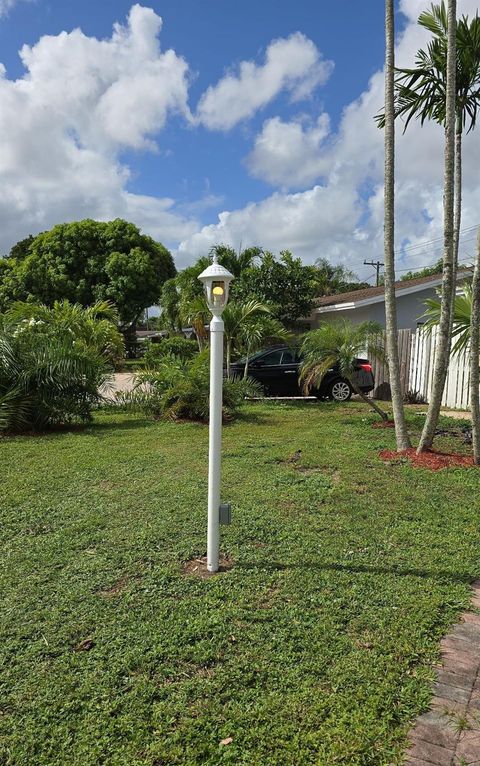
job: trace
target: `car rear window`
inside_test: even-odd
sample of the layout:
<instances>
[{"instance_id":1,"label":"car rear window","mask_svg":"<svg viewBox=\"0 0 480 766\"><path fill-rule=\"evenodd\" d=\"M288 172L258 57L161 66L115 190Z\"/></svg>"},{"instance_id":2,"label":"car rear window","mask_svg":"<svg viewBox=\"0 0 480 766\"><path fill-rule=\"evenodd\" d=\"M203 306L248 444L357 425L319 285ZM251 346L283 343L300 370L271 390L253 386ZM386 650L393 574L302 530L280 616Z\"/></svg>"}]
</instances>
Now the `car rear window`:
<instances>
[{"instance_id":1,"label":"car rear window","mask_svg":"<svg viewBox=\"0 0 480 766\"><path fill-rule=\"evenodd\" d=\"M261 362L265 365L277 365L281 363L282 355L282 349L278 349L269 353L265 355L261 358Z\"/></svg>"},{"instance_id":2,"label":"car rear window","mask_svg":"<svg viewBox=\"0 0 480 766\"><path fill-rule=\"evenodd\" d=\"M294 356L290 350L285 350L282 357L282 361L281 363L285 365L287 364L291 364L295 363L295 359Z\"/></svg>"}]
</instances>

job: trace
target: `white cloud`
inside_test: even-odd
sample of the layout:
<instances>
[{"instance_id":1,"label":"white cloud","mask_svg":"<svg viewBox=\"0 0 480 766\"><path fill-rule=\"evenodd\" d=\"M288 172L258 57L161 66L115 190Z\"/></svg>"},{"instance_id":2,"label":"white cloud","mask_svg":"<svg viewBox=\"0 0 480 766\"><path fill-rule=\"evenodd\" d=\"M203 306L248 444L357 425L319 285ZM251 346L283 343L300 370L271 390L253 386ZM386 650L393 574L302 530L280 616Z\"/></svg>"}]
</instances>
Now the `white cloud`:
<instances>
[{"instance_id":1,"label":"white cloud","mask_svg":"<svg viewBox=\"0 0 480 766\"><path fill-rule=\"evenodd\" d=\"M17 1L18 0L0 0L0 18L7 15L12 8L16 5Z\"/></svg>"},{"instance_id":2,"label":"white cloud","mask_svg":"<svg viewBox=\"0 0 480 766\"><path fill-rule=\"evenodd\" d=\"M278 117L266 121L247 160L251 172L269 182L292 190L321 177L322 185L298 193L276 192L263 201L249 204L241 210L221 212L217 223L206 226L180 244L179 252L184 264L200 253L205 253L213 243L223 241L236 245L259 244L274 250L289 248L308 263L323 255L335 262L343 262L364 276L368 276L362 260L383 257L383 131L378 129L373 119L384 103L383 72L377 72L358 99L346 107L337 134L325 136L327 121L310 127L297 122L286 123ZM412 122L404 136L401 123L397 125L396 202L396 246L415 245L440 236L440 240L431 246L408 250L398 258L397 269L417 268L438 259L442 255L443 129L437 125ZM467 227L480 223L480 183L477 170L480 165L480 142L473 132L464 138L464 185L462 226ZM402 9L410 21L397 42L397 65L411 66L416 50L425 44L428 34L415 23L425 5L424 0L402 0ZM477 0L459 0L458 13L473 16L477 9ZM461 258L472 254L472 244L466 241L461 246Z\"/></svg>"},{"instance_id":3,"label":"white cloud","mask_svg":"<svg viewBox=\"0 0 480 766\"><path fill-rule=\"evenodd\" d=\"M194 232L195 223L176 213L172 201L132 195L125 191L130 169L119 162L119 152L125 149L153 148L152 139L164 125L169 114L177 112L190 119L187 103L188 89L188 65L173 50L161 51L158 40L162 20L150 9L135 5L131 8L125 27L116 23L111 39L101 40L86 36L79 29L41 38L35 46L23 46L20 55L26 71L18 80L9 80L0 64L0 135L0 253L19 238L63 220L78 219L85 216L107 218L119 215L130 218L150 232L171 243Z\"/></svg>"},{"instance_id":4,"label":"white cloud","mask_svg":"<svg viewBox=\"0 0 480 766\"><path fill-rule=\"evenodd\" d=\"M289 91L293 101L307 98L317 86L324 83L328 78L333 68L333 62L323 60L315 44L304 35L298 32L286 38L277 39L270 43L265 54L265 62L259 65L252 61L241 61L238 73L227 73L215 86L210 86L200 99L196 118L208 128L218 130L228 130L241 121L251 116L259 109L271 102L283 90Z\"/></svg>"},{"instance_id":5,"label":"white cloud","mask_svg":"<svg viewBox=\"0 0 480 766\"><path fill-rule=\"evenodd\" d=\"M329 116L323 113L314 125L304 125L300 120L287 122L278 117L267 120L264 124L261 133L256 137L254 148L246 161L252 175L273 185L287 188L307 186L317 180L326 171L326 163L321 150L323 142L328 135L330 127Z\"/></svg>"}]
</instances>

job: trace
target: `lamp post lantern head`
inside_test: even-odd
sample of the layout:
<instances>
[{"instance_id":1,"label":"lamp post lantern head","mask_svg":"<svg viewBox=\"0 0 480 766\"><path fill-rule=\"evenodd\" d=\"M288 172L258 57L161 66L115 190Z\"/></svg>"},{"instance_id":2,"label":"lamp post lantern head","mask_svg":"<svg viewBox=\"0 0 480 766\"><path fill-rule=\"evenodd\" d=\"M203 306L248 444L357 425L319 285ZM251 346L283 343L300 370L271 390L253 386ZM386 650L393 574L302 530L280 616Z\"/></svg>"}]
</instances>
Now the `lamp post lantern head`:
<instances>
[{"instance_id":1,"label":"lamp post lantern head","mask_svg":"<svg viewBox=\"0 0 480 766\"><path fill-rule=\"evenodd\" d=\"M218 263L216 256L214 256L213 263L202 272L198 278L204 285L205 294L208 307L214 316L220 316L222 313L228 301L229 285L234 276L231 273Z\"/></svg>"}]
</instances>

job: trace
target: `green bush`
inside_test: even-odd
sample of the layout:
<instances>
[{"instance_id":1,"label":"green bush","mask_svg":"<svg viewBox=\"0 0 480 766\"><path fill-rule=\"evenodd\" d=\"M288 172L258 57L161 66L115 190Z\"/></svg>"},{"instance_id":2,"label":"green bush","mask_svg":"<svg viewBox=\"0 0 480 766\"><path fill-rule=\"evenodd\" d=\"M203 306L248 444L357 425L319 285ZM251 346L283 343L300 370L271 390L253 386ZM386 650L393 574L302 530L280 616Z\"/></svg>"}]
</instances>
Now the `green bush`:
<instances>
[{"instance_id":1,"label":"green bush","mask_svg":"<svg viewBox=\"0 0 480 766\"><path fill-rule=\"evenodd\" d=\"M189 360L183 360L173 355L165 356L159 361L156 369L137 373L135 391L121 397L120 401L157 419L164 418L173 420L184 419L207 422L209 414L209 353L208 349ZM223 416L226 421L233 418L247 397L262 396L263 390L258 382L249 379L240 379L224 380L223 393Z\"/></svg>"},{"instance_id":2,"label":"green bush","mask_svg":"<svg viewBox=\"0 0 480 766\"><path fill-rule=\"evenodd\" d=\"M108 379L114 359L123 348L115 327L106 319L93 319L91 310L64 303L51 309L42 306L19 304L0 319L0 431L17 432L46 429L55 426L88 421L91 417L92 407L103 399L98 390Z\"/></svg>"},{"instance_id":3,"label":"green bush","mask_svg":"<svg viewBox=\"0 0 480 766\"><path fill-rule=\"evenodd\" d=\"M18 337L9 337L4 330L0 330L0 431L15 432L46 429L53 426L67 424L77 421L86 421L90 420L92 406L102 399L97 390L107 380L109 371L106 363L96 351L81 344L76 345L61 338L51 338L33 334L26 343Z\"/></svg>"},{"instance_id":4,"label":"green bush","mask_svg":"<svg viewBox=\"0 0 480 766\"><path fill-rule=\"evenodd\" d=\"M181 337L173 337L163 339L158 343L153 343L149 340L146 344L146 350L143 356L146 368L156 369L162 360L167 356L173 355L183 360L192 359L198 352L198 345L195 340L191 340Z\"/></svg>"}]
</instances>

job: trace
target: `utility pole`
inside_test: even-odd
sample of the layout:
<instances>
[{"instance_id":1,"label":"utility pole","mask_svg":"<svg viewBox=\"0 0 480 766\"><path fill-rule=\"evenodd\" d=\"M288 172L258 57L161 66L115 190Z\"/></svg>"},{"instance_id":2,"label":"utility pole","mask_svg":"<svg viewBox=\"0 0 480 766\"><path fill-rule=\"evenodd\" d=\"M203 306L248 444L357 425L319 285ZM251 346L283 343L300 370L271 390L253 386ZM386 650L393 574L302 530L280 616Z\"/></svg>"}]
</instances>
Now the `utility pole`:
<instances>
[{"instance_id":1,"label":"utility pole","mask_svg":"<svg viewBox=\"0 0 480 766\"><path fill-rule=\"evenodd\" d=\"M376 286L379 286L380 278L380 268L384 266L384 263L379 261L368 261L364 260L364 265L366 265L373 266L376 270Z\"/></svg>"}]
</instances>

